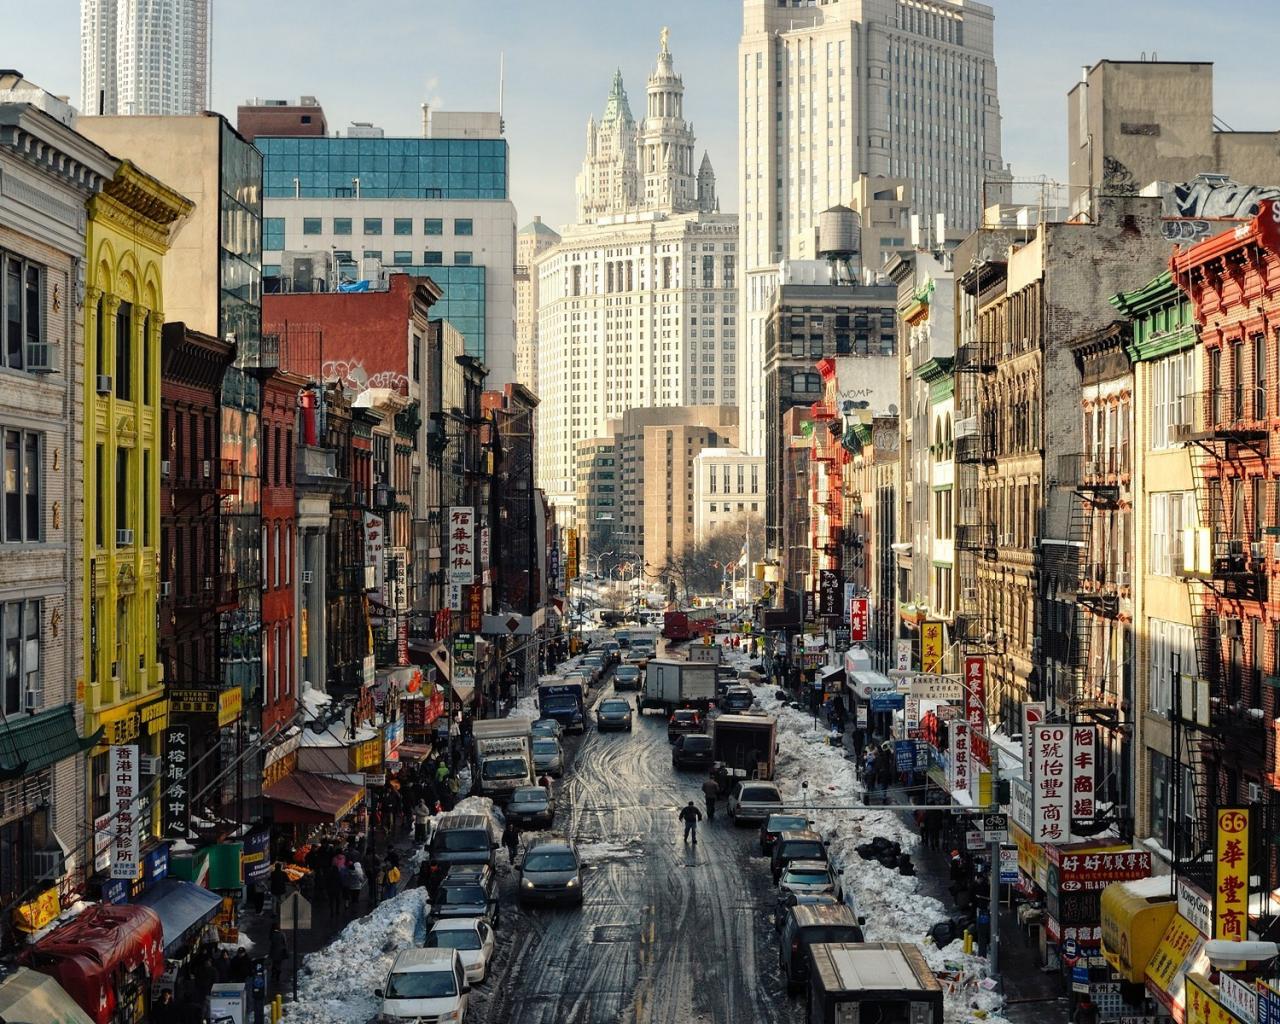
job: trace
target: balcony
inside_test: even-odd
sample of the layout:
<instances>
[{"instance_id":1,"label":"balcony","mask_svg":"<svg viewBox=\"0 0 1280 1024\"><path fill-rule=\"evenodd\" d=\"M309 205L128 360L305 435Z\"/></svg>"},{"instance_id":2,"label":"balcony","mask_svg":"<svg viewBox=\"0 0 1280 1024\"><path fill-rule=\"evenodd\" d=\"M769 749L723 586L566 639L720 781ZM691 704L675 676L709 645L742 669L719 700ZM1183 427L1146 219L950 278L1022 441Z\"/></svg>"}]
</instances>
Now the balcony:
<instances>
[{"instance_id":1,"label":"balcony","mask_svg":"<svg viewBox=\"0 0 1280 1024\"><path fill-rule=\"evenodd\" d=\"M1186 442L1229 441L1247 444L1267 438L1266 415L1266 390L1256 386L1221 386L1185 396L1182 405L1184 422L1173 427L1174 439Z\"/></svg>"},{"instance_id":2,"label":"balcony","mask_svg":"<svg viewBox=\"0 0 1280 1024\"><path fill-rule=\"evenodd\" d=\"M279 336L275 334L262 334L256 343L250 342L240 344L237 353L237 365L244 370L270 372L279 369Z\"/></svg>"},{"instance_id":3,"label":"balcony","mask_svg":"<svg viewBox=\"0 0 1280 1024\"><path fill-rule=\"evenodd\" d=\"M346 489L347 481L339 476L337 466L337 453L332 449L318 446L304 445L299 448L296 478L296 486L300 489L306 489L322 491L332 494L338 494Z\"/></svg>"},{"instance_id":4,"label":"balcony","mask_svg":"<svg viewBox=\"0 0 1280 1024\"><path fill-rule=\"evenodd\" d=\"M1129 478L1129 445L1124 445L1114 449L1064 455L1058 455L1058 484L1071 487L1097 507L1107 509L1116 507L1120 499L1119 480Z\"/></svg>"},{"instance_id":5,"label":"balcony","mask_svg":"<svg viewBox=\"0 0 1280 1024\"><path fill-rule=\"evenodd\" d=\"M986 373L994 371L996 366L995 353L991 346L975 339L969 339L960 341L956 348L953 367L954 372Z\"/></svg>"},{"instance_id":6,"label":"balcony","mask_svg":"<svg viewBox=\"0 0 1280 1024\"><path fill-rule=\"evenodd\" d=\"M971 525L958 525L955 530L955 545L958 550L977 551L982 551L996 547L996 536L994 524L975 524Z\"/></svg>"},{"instance_id":7,"label":"balcony","mask_svg":"<svg viewBox=\"0 0 1280 1024\"><path fill-rule=\"evenodd\" d=\"M995 632L994 621L991 617L975 613L959 612L955 615L952 631L953 639L968 643L977 643L992 642Z\"/></svg>"},{"instance_id":8,"label":"balcony","mask_svg":"<svg viewBox=\"0 0 1280 1024\"><path fill-rule=\"evenodd\" d=\"M976 432L955 438L955 462L962 464L994 463L996 459L994 440Z\"/></svg>"},{"instance_id":9,"label":"balcony","mask_svg":"<svg viewBox=\"0 0 1280 1024\"><path fill-rule=\"evenodd\" d=\"M1222 747L1227 751L1233 752L1238 759L1259 762L1265 755L1268 724L1265 713L1260 709L1247 706L1244 702L1229 703L1213 699L1211 709L1211 726L1222 741Z\"/></svg>"}]
</instances>

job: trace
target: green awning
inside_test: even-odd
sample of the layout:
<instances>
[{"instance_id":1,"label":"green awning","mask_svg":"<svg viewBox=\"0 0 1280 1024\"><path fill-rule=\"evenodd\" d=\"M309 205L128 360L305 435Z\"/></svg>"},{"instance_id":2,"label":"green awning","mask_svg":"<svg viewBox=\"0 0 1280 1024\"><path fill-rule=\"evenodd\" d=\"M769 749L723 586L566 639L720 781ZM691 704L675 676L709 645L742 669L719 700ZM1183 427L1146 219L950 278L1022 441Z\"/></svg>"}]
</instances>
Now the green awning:
<instances>
[{"instance_id":1,"label":"green awning","mask_svg":"<svg viewBox=\"0 0 1280 1024\"><path fill-rule=\"evenodd\" d=\"M77 731L73 706L68 704L29 715L13 715L0 720L0 780L6 781L25 777L96 745L102 733L101 729L92 737L82 738Z\"/></svg>"}]
</instances>

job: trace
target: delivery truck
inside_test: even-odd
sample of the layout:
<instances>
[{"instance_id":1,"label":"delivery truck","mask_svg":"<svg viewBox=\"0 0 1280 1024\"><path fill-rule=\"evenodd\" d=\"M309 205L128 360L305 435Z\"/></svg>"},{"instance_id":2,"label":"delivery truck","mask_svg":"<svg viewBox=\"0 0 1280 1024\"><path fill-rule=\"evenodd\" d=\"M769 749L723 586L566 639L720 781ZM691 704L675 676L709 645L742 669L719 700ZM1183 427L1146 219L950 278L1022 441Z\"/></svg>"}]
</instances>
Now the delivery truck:
<instances>
[{"instance_id":1,"label":"delivery truck","mask_svg":"<svg viewBox=\"0 0 1280 1024\"><path fill-rule=\"evenodd\" d=\"M539 685L537 693L538 706L541 717L554 719L559 722L565 731L581 733L585 730L585 689L582 680L566 678L554 680L545 680Z\"/></svg>"},{"instance_id":2,"label":"delivery truck","mask_svg":"<svg viewBox=\"0 0 1280 1024\"><path fill-rule=\"evenodd\" d=\"M526 718L476 720L472 727L475 765L473 775L479 794L490 798L497 802L505 802L516 789L535 785L531 740L531 722Z\"/></svg>"},{"instance_id":3,"label":"delivery truck","mask_svg":"<svg viewBox=\"0 0 1280 1024\"><path fill-rule=\"evenodd\" d=\"M717 765L729 770L732 778L752 778L770 781L773 777L776 751L776 717L764 714L722 714L709 718L709 729L712 742L712 759Z\"/></svg>"},{"instance_id":4,"label":"delivery truck","mask_svg":"<svg viewBox=\"0 0 1280 1024\"><path fill-rule=\"evenodd\" d=\"M887 1024L943 1024L943 991L918 946L908 943L816 943L810 947L810 970L806 1024L843 1024L860 1021L875 1021Z\"/></svg>"},{"instance_id":5,"label":"delivery truck","mask_svg":"<svg viewBox=\"0 0 1280 1024\"><path fill-rule=\"evenodd\" d=\"M645 666L645 681L640 706L641 713L651 708L660 708L668 715L677 708L695 708L705 711L716 696L716 666L712 664L698 664L681 660L651 658Z\"/></svg>"}]
</instances>

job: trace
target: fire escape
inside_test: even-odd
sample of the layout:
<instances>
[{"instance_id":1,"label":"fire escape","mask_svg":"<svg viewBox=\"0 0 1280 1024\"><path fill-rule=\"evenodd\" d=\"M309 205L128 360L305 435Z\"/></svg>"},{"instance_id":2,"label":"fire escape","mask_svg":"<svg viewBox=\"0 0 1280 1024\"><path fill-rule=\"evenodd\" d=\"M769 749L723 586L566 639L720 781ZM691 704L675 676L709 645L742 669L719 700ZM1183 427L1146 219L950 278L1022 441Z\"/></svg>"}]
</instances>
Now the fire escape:
<instances>
[{"instance_id":1,"label":"fire escape","mask_svg":"<svg viewBox=\"0 0 1280 1024\"><path fill-rule=\"evenodd\" d=\"M1185 531L1182 565L1175 567L1187 583L1196 649L1196 677L1179 672L1173 695L1173 733L1176 787L1181 785L1183 767L1189 771L1194 789L1195 822L1191 849L1174 851L1181 870L1207 884L1207 865L1186 863L1200 860L1212 841L1210 826L1213 811L1222 795L1218 768L1225 761L1261 764L1266 754L1265 722L1249 711L1260 702L1243 696L1250 690L1258 694L1258 671L1243 664L1242 604L1267 601L1267 543L1251 539L1245 525L1246 464L1265 466L1269 443L1265 422L1265 391L1237 386L1220 386L1183 398L1184 424L1173 429L1189 451L1196 502L1197 529Z\"/></svg>"},{"instance_id":2,"label":"fire escape","mask_svg":"<svg viewBox=\"0 0 1280 1024\"><path fill-rule=\"evenodd\" d=\"M996 524L988 519L981 502L980 483L985 471L996 464L996 438L990 421L983 419L980 394L982 375L995 372L995 360L991 345L969 336L957 345L953 366L957 415L954 431L954 459L958 499L955 514L955 566L958 582L958 598L952 636L972 647L991 647L996 635L994 615L991 608L980 605L978 583L980 565L997 562Z\"/></svg>"}]
</instances>

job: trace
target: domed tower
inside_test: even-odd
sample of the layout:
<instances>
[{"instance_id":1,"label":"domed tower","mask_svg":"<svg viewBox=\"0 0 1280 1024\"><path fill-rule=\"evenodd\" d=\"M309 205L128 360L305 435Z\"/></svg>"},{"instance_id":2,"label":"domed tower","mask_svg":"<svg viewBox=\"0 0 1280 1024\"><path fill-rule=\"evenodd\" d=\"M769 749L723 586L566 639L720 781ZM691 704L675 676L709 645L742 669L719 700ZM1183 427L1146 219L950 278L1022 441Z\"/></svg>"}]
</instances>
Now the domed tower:
<instances>
[{"instance_id":1,"label":"domed tower","mask_svg":"<svg viewBox=\"0 0 1280 1024\"><path fill-rule=\"evenodd\" d=\"M647 109L637 139L640 185L639 204L641 208L678 213L699 209L697 186L693 161L695 137L692 126L683 119L683 80L674 70L672 56L668 48L669 30L663 27L660 37L660 50L655 68L647 83Z\"/></svg>"},{"instance_id":2,"label":"domed tower","mask_svg":"<svg viewBox=\"0 0 1280 1024\"><path fill-rule=\"evenodd\" d=\"M603 116L599 122L589 118L587 129L587 152L577 179L578 219L580 223L591 223L601 217L622 213L635 206L638 187L638 178L636 166L636 128L619 68L615 72Z\"/></svg>"}]
</instances>

